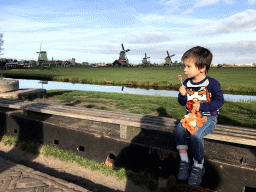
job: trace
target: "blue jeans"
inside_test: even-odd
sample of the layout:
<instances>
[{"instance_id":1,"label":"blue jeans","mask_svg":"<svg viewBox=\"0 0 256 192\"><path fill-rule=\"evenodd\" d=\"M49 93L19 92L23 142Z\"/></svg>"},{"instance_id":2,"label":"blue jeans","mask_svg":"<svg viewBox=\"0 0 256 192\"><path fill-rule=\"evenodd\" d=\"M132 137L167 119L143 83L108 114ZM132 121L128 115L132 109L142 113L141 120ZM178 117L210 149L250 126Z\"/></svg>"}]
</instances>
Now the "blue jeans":
<instances>
[{"instance_id":1,"label":"blue jeans","mask_svg":"<svg viewBox=\"0 0 256 192\"><path fill-rule=\"evenodd\" d=\"M191 137L190 138L191 143L193 152L194 159L199 162L203 161L204 157L204 137L209 134L213 131L216 125L217 121L217 115L215 116L207 116L207 122L204 122L202 127L198 127L198 129L193 135L188 132L182 125L182 123L180 123L176 126L174 134L175 134L176 147L178 150L181 149L188 149L187 140L187 136Z\"/></svg>"}]
</instances>

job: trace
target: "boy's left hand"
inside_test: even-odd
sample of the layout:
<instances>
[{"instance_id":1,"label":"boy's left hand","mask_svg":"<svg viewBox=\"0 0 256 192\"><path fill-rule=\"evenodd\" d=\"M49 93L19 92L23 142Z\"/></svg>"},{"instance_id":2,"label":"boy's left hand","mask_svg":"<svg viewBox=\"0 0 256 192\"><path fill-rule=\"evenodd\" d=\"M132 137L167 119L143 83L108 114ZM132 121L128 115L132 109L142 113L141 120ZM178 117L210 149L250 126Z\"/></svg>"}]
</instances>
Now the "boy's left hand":
<instances>
[{"instance_id":1,"label":"boy's left hand","mask_svg":"<svg viewBox=\"0 0 256 192\"><path fill-rule=\"evenodd\" d=\"M193 110L194 109L197 111L199 111L200 107L200 103L196 104L194 102L193 106Z\"/></svg>"}]
</instances>

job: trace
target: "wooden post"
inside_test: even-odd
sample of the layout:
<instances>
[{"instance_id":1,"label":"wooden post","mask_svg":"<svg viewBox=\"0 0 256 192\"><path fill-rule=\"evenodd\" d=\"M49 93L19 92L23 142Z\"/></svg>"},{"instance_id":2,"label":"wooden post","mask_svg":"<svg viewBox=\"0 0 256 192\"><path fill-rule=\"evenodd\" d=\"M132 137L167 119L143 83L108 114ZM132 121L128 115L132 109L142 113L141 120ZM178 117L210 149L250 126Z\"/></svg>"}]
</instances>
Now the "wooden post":
<instances>
[{"instance_id":1,"label":"wooden post","mask_svg":"<svg viewBox=\"0 0 256 192\"><path fill-rule=\"evenodd\" d=\"M127 139L127 125L121 124L120 125L120 138L125 139Z\"/></svg>"}]
</instances>

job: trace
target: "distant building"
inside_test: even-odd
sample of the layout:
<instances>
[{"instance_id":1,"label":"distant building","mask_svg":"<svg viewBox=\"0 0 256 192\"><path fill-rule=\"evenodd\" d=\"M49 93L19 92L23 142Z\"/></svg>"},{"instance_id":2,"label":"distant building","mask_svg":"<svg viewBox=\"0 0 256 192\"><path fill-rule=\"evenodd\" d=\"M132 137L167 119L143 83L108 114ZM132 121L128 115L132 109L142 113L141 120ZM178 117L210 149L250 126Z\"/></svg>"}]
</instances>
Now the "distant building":
<instances>
[{"instance_id":1,"label":"distant building","mask_svg":"<svg viewBox=\"0 0 256 192\"><path fill-rule=\"evenodd\" d=\"M55 61L43 61L41 65L43 67L70 67L71 63L67 61L62 61L59 60Z\"/></svg>"},{"instance_id":2,"label":"distant building","mask_svg":"<svg viewBox=\"0 0 256 192\"><path fill-rule=\"evenodd\" d=\"M105 66L105 63L99 63L96 65L101 66Z\"/></svg>"},{"instance_id":3,"label":"distant building","mask_svg":"<svg viewBox=\"0 0 256 192\"><path fill-rule=\"evenodd\" d=\"M246 66L253 66L253 64L234 64L237 66L241 66L239 67Z\"/></svg>"},{"instance_id":4,"label":"distant building","mask_svg":"<svg viewBox=\"0 0 256 192\"><path fill-rule=\"evenodd\" d=\"M90 64L87 62L82 62L82 66L88 66Z\"/></svg>"},{"instance_id":5,"label":"distant building","mask_svg":"<svg viewBox=\"0 0 256 192\"><path fill-rule=\"evenodd\" d=\"M131 67L133 65L129 65L131 64L118 60L115 60L112 64L112 66L127 67Z\"/></svg>"},{"instance_id":6,"label":"distant building","mask_svg":"<svg viewBox=\"0 0 256 192\"><path fill-rule=\"evenodd\" d=\"M19 62L9 62L11 63L6 63L5 66L4 70L5 69L19 69L23 68L23 66L22 64L21 66Z\"/></svg>"},{"instance_id":7,"label":"distant building","mask_svg":"<svg viewBox=\"0 0 256 192\"><path fill-rule=\"evenodd\" d=\"M72 62L71 60L72 65L75 65L75 58L72 58Z\"/></svg>"}]
</instances>

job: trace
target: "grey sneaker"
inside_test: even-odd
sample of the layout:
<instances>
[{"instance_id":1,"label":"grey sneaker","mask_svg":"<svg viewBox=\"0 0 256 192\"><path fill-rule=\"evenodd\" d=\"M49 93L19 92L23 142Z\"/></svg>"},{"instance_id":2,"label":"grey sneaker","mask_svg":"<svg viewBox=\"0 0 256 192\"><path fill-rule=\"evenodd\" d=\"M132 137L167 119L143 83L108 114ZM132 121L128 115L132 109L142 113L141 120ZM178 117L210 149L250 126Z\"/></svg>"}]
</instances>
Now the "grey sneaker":
<instances>
[{"instance_id":1,"label":"grey sneaker","mask_svg":"<svg viewBox=\"0 0 256 192\"><path fill-rule=\"evenodd\" d=\"M190 160L189 162L183 161L181 161L179 166L178 179L181 180L185 180L189 177L190 169L191 169L190 164Z\"/></svg>"},{"instance_id":2,"label":"grey sneaker","mask_svg":"<svg viewBox=\"0 0 256 192\"><path fill-rule=\"evenodd\" d=\"M203 166L203 169L196 167L193 165L191 173L189 178L188 183L191 186L199 186L201 184L202 178L205 172L205 168Z\"/></svg>"}]
</instances>

